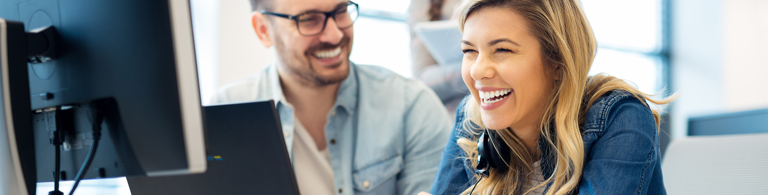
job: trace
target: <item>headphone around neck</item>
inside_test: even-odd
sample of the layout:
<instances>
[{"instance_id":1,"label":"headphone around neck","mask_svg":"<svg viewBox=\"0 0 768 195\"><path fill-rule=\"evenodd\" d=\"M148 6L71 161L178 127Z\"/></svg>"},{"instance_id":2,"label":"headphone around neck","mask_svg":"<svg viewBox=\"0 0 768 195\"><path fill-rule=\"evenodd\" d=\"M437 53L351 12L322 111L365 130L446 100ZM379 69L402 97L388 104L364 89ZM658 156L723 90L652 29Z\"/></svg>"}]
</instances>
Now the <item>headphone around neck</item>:
<instances>
[{"instance_id":1,"label":"headphone around neck","mask_svg":"<svg viewBox=\"0 0 768 195\"><path fill-rule=\"evenodd\" d=\"M497 169L502 172L506 172L509 168L508 162L510 158L510 150L501 137L492 131L485 129L482 133L477 143L478 154L477 159L477 164L475 168L475 172L483 175L488 176L490 167L491 168ZM469 194L471 194L482 179L482 176L475 184Z\"/></svg>"},{"instance_id":2,"label":"headphone around neck","mask_svg":"<svg viewBox=\"0 0 768 195\"><path fill-rule=\"evenodd\" d=\"M510 149L507 145L503 140L500 135L491 130L483 130L483 132L478 140L477 145L478 152L477 161L478 162L475 168L475 172L485 174L483 175L488 175L488 170L492 168L496 169L502 172L506 172L509 168L510 153Z\"/></svg>"}]
</instances>

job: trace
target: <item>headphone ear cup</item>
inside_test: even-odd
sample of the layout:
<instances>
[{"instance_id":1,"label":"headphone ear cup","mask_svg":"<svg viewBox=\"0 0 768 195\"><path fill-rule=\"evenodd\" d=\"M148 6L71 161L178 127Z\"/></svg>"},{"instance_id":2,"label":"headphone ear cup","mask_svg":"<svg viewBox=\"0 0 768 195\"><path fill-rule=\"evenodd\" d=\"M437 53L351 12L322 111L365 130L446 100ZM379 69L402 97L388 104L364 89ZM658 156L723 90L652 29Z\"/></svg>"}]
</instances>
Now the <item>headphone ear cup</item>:
<instances>
[{"instance_id":1,"label":"headphone ear cup","mask_svg":"<svg viewBox=\"0 0 768 195\"><path fill-rule=\"evenodd\" d=\"M509 161L510 151L509 147L498 134L490 131L489 130L486 138L488 143L485 147L487 148L487 154L489 162L490 167L497 169L502 172L506 172L509 167L508 163Z\"/></svg>"},{"instance_id":2,"label":"headphone ear cup","mask_svg":"<svg viewBox=\"0 0 768 195\"><path fill-rule=\"evenodd\" d=\"M484 130L479 138L477 142L477 147L478 153L477 160L477 164L475 168L475 172L483 172L489 168L490 158L489 153L489 146L487 130Z\"/></svg>"}]
</instances>

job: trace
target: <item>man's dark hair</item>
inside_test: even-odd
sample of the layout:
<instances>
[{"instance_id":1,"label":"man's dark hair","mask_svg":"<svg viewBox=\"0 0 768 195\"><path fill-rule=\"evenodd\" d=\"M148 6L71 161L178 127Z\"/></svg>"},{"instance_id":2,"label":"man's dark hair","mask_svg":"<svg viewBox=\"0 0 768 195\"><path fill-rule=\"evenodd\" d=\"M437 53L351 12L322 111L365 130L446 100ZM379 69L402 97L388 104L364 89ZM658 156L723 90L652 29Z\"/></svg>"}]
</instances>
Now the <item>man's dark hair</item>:
<instances>
[{"instance_id":1,"label":"man's dark hair","mask_svg":"<svg viewBox=\"0 0 768 195\"><path fill-rule=\"evenodd\" d=\"M273 0L249 0L251 4L252 10L253 11L258 11L262 9L270 9Z\"/></svg>"}]
</instances>

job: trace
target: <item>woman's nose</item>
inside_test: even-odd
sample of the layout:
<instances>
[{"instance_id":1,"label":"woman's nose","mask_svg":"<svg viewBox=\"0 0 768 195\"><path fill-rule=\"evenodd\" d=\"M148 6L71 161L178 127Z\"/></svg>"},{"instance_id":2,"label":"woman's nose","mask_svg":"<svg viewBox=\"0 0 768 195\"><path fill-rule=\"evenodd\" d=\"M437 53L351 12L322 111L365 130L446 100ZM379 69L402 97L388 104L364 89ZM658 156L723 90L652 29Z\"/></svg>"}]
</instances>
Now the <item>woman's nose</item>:
<instances>
[{"instance_id":1,"label":"woman's nose","mask_svg":"<svg viewBox=\"0 0 768 195\"><path fill-rule=\"evenodd\" d=\"M483 57L482 55L477 57L477 59L472 66L470 74L473 79L479 81L485 79L490 79L495 77L496 75L495 64L496 63L486 57Z\"/></svg>"}]
</instances>

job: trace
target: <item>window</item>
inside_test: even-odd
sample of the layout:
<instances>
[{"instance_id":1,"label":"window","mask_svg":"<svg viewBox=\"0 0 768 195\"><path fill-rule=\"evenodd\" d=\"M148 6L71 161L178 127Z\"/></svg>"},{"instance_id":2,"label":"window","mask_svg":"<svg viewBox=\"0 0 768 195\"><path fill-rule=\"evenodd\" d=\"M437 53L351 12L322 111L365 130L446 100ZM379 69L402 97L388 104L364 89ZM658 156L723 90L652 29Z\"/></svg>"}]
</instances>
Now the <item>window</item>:
<instances>
[{"instance_id":1,"label":"window","mask_svg":"<svg viewBox=\"0 0 768 195\"><path fill-rule=\"evenodd\" d=\"M391 0L387 1L375 0L358 0L354 1L360 5L361 14L354 26L354 35L353 50L349 60L358 64L375 65L383 66L397 73L410 78L413 74L411 69L410 38L409 29L405 21L406 12L411 0Z\"/></svg>"},{"instance_id":2,"label":"window","mask_svg":"<svg viewBox=\"0 0 768 195\"><path fill-rule=\"evenodd\" d=\"M355 0L353 1L361 5L361 13L370 17L377 17L388 18L403 21L407 14L407 9L410 3L410 0L389 0L385 1L379 0Z\"/></svg>"},{"instance_id":3,"label":"window","mask_svg":"<svg viewBox=\"0 0 768 195\"><path fill-rule=\"evenodd\" d=\"M598 43L598 50L597 55L590 71L590 75L604 72L635 84L643 92L653 94L660 92L666 86L667 58L666 35L664 26L666 14L664 14L666 0L631 1L625 0L581 0L584 10L592 27Z\"/></svg>"},{"instance_id":4,"label":"window","mask_svg":"<svg viewBox=\"0 0 768 195\"><path fill-rule=\"evenodd\" d=\"M406 22L361 15L354 25L354 38L350 60L356 64L373 65L379 65L390 69L397 73L407 77L412 76L409 44L410 44L409 30Z\"/></svg>"}]
</instances>

